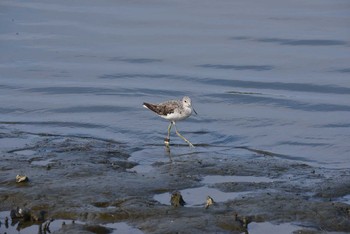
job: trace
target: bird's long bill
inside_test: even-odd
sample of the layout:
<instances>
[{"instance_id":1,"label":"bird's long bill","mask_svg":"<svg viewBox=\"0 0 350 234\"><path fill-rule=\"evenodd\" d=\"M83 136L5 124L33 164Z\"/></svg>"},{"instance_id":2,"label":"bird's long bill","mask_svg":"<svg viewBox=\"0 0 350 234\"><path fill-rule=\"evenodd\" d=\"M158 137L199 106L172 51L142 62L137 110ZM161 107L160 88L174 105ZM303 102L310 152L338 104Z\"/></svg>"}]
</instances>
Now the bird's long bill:
<instances>
[{"instance_id":1,"label":"bird's long bill","mask_svg":"<svg viewBox=\"0 0 350 234\"><path fill-rule=\"evenodd\" d=\"M197 115L197 114L196 110L192 107L192 109L196 115Z\"/></svg>"}]
</instances>

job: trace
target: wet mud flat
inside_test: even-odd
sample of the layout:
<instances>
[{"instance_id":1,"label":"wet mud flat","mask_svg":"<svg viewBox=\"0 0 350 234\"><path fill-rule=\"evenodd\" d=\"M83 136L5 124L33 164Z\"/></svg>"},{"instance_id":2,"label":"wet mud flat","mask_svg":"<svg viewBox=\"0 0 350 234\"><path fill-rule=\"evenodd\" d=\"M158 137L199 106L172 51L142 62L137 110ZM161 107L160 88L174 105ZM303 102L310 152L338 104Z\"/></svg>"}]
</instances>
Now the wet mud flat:
<instances>
[{"instance_id":1,"label":"wet mud flat","mask_svg":"<svg viewBox=\"0 0 350 234\"><path fill-rule=\"evenodd\" d=\"M153 145L133 148L116 141L82 136L31 133L1 129L0 198L0 233L16 233L15 229L25 231L35 227L37 234L47 220L52 220L51 233L116 233L121 230L131 233L266 233L276 231L280 233L322 233L327 232L346 233L350 231L350 171L343 169L331 169L315 167L302 163L240 148L225 150L209 146L199 146L194 149L180 146L171 146L171 153L167 153L161 145L157 146ZM17 207L28 211L32 217L27 220L11 220L9 212ZM170 204L171 194L177 190L186 202L184 206L175 207ZM15 179L18 174L28 176L29 181L17 184ZM204 208L209 195L215 202ZM142 162L141 157L153 159L146 165ZM33 219L40 214L44 214L42 219ZM9 225L5 226L5 217L9 218Z\"/></svg>"}]
</instances>

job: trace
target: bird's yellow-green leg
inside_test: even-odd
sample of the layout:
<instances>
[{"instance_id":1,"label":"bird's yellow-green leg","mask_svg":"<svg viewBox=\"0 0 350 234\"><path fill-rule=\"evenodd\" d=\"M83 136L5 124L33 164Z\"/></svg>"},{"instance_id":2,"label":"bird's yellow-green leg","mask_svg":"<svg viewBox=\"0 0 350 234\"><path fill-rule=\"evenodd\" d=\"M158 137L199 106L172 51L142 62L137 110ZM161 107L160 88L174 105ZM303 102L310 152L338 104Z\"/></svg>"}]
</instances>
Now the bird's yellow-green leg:
<instances>
[{"instance_id":1,"label":"bird's yellow-green leg","mask_svg":"<svg viewBox=\"0 0 350 234\"><path fill-rule=\"evenodd\" d=\"M194 147L194 145L183 136L178 132L176 126L174 122L175 131L177 135L181 138L187 143L188 143L190 147Z\"/></svg>"},{"instance_id":2,"label":"bird's yellow-green leg","mask_svg":"<svg viewBox=\"0 0 350 234\"><path fill-rule=\"evenodd\" d=\"M164 141L165 145L168 146L169 146L170 140L170 134L171 128L173 124L171 121L168 127L168 134Z\"/></svg>"}]
</instances>

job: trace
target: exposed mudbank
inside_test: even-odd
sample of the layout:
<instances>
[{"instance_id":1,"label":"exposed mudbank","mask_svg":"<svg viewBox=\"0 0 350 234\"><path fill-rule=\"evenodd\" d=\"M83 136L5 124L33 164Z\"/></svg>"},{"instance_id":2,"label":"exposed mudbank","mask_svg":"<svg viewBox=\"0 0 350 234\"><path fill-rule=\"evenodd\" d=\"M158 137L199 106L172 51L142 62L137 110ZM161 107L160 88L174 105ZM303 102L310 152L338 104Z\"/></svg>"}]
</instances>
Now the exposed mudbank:
<instances>
[{"instance_id":1,"label":"exposed mudbank","mask_svg":"<svg viewBox=\"0 0 350 234\"><path fill-rule=\"evenodd\" d=\"M5 216L10 216L10 210L20 207L34 213L46 212L44 220L27 220L23 230L32 226L38 227L48 220L64 220L67 224L74 219L78 222L74 225L54 226L55 233L73 233L78 230L82 233L112 233L119 228L111 226L115 223L129 223L128 230L132 233L205 233L209 232L226 233L263 233L258 230L288 230L288 232L314 233L326 231L346 232L350 230L350 207L348 198L350 193L350 174L349 170L318 168L277 157L265 156L256 152L245 151L245 153L238 151L223 154L212 152L201 152L201 146L192 150L185 148L173 146L171 155L167 154L160 146L150 146L146 149L142 148L134 149L113 140L97 139L89 137L42 134L33 134L22 132L7 132L3 130L1 137L1 143L19 141L15 144L10 144L2 149L0 169L0 199L1 221L0 232L12 233L5 226ZM184 206L174 207L169 202L173 191L179 191L185 202ZM16 177L19 173L28 176L29 180L23 183L16 183ZM153 159L144 164L142 160L132 160L153 155ZM213 197L214 203L205 209L207 196Z\"/></svg>"}]
</instances>

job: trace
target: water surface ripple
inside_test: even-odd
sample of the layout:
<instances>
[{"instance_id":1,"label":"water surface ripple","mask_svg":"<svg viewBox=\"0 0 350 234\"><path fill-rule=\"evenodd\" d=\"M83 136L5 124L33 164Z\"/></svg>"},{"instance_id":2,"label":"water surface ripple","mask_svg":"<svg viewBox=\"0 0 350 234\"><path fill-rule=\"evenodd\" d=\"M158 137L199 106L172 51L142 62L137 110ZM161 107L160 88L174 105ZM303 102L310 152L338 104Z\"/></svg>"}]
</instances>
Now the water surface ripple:
<instances>
[{"instance_id":1,"label":"water surface ripple","mask_svg":"<svg viewBox=\"0 0 350 234\"><path fill-rule=\"evenodd\" d=\"M159 102L187 95L191 97L199 115L177 124L180 131L204 153L214 151L214 147L224 147L223 153L234 156L238 147L245 147L274 155L327 167L349 167L348 153L350 149L350 82L349 77L350 45L349 36L350 8L345 8L337 1L328 0L308 2L278 2L269 0L263 4L257 1L250 2L230 1L207 1L200 4L191 0L184 3L171 1L157 2L85 1L82 6L79 1L62 1L58 2L5 0L0 2L0 46L2 53L0 60L0 129L41 133L84 135L124 142L131 147L145 148L149 145L162 145L168 123L142 107L143 102ZM183 142L174 135L172 141L175 145Z\"/></svg>"}]
</instances>

